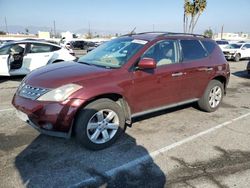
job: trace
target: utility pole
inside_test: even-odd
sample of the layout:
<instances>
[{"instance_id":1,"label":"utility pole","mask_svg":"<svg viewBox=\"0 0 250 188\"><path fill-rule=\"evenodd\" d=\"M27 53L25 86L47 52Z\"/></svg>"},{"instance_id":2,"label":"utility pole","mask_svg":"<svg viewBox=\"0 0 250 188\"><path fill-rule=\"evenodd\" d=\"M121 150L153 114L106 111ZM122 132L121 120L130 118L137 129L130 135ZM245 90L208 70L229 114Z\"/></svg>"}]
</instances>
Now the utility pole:
<instances>
[{"instance_id":1,"label":"utility pole","mask_svg":"<svg viewBox=\"0 0 250 188\"><path fill-rule=\"evenodd\" d=\"M56 39L56 24L54 19L53 23L54 29L54 36Z\"/></svg>"},{"instance_id":2,"label":"utility pole","mask_svg":"<svg viewBox=\"0 0 250 188\"><path fill-rule=\"evenodd\" d=\"M224 26L225 25L222 25L221 32L221 41L223 38Z\"/></svg>"},{"instance_id":3,"label":"utility pole","mask_svg":"<svg viewBox=\"0 0 250 188\"><path fill-rule=\"evenodd\" d=\"M6 33L8 33L8 29L7 20L5 16L5 21Z\"/></svg>"}]
</instances>

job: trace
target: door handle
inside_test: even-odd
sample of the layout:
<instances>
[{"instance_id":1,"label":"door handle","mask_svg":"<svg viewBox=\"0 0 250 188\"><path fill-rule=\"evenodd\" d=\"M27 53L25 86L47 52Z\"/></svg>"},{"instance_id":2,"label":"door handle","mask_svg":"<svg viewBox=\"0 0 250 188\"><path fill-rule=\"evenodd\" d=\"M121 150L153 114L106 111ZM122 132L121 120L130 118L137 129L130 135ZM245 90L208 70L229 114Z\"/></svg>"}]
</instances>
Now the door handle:
<instances>
[{"instance_id":1,"label":"door handle","mask_svg":"<svg viewBox=\"0 0 250 188\"><path fill-rule=\"evenodd\" d=\"M197 70L202 71L208 71L206 72L211 71L214 69L211 67L203 67L205 68L200 68Z\"/></svg>"},{"instance_id":2,"label":"door handle","mask_svg":"<svg viewBox=\"0 0 250 188\"><path fill-rule=\"evenodd\" d=\"M49 55L44 55L44 57L49 57Z\"/></svg>"},{"instance_id":3,"label":"door handle","mask_svg":"<svg viewBox=\"0 0 250 188\"><path fill-rule=\"evenodd\" d=\"M181 72L176 72L178 73L174 73L173 72L172 77L178 77L183 75L185 73Z\"/></svg>"},{"instance_id":4,"label":"door handle","mask_svg":"<svg viewBox=\"0 0 250 188\"><path fill-rule=\"evenodd\" d=\"M212 71L214 69L212 67L208 67L207 66L206 71Z\"/></svg>"}]
</instances>

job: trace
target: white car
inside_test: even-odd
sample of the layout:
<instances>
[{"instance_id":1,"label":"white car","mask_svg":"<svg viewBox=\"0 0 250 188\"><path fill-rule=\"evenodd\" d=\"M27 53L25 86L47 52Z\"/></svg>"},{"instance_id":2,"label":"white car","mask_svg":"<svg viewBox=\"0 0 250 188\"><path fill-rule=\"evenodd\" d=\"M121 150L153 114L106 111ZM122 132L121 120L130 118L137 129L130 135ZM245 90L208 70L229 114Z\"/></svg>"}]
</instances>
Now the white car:
<instances>
[{"instance_id":1,"label":"white car","mask_svg":"<svg viewBox=\"0 0 250 188\"><path fill-rule=\"evenodd\" d=\"M222 50L226 59L229 60L240 61L240 59L250 58L250 43L232 43L234 44L230 44L223 48Z\"/></svg>"},{"instance_id":2,"label":"white car","mask_svg":"<svg viewBox=\"0 0 250 188\"><path fill-rule=\"evenodd\" d=\"M224 46L225 47L230 43L228 41L224 40L216 40L216 42L223 51Z\"/></svg>"},{"instance_id":3,"label":"white car","mask_svg":"<svg viewBox=\"0 0 250 188\"><path fill-rule=\"evenodd\" d=\"M28 74L30 72L35 69L49 64L56 63L63 61L71 61L76 59L76 57L72 55L70 51L55 44L50 43L46 42L31 40L25 40L21 41L17 41L11 42L6 43L0 47L0 76L24 75Z\"/></svg>"}]
</instances>

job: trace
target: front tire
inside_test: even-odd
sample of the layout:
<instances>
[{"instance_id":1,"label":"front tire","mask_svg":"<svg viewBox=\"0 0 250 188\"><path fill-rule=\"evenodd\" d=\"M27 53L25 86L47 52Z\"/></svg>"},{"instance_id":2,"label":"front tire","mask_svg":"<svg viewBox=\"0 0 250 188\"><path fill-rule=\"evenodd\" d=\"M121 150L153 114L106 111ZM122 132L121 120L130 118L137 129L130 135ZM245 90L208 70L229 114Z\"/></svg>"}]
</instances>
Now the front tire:
<instances>
[{"instance_id":1,"label":"front tire","mask_svg":"<svg viewBox=\"0 0 250 188\"><path fill-rule=\"evenodd\" d=\"M84 146L89 149L94 150L99 150L108 147L114 143L125 130L125 119L123 111L121 107L115 102L109 99L99 99L89 104L83 109L79 113L76 119L75 128L75 133L77 141Z\"/></svg>"},{"instance_id":2,"label":"front tire","mask_svg":"<svg viewBox=\"0 0 250 188\"><path fill-rule=\"evenodd\" d=\"M223 85L220 81L216 80L211 80L208 85L205 91L205 92L198 102L199 107L203 110L207 112L212 112L216 111L219 107L222 101L224 94L224 89Z\"/></svg>"}]
</instances>

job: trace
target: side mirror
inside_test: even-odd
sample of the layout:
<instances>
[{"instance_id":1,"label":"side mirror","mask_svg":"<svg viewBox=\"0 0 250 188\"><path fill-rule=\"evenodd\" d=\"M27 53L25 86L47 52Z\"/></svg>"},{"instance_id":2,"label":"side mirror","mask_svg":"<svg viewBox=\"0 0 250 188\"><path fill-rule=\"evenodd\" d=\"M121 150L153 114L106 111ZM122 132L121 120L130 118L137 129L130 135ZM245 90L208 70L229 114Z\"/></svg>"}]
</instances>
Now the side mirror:
<instances>
[{"instance_id":1,"label":"side mirror","mask_svg":"<svg viewBox=\"0 0 250 188\"><path fill-rule=\"evenodd\" d=\"M242 50L246 50L247 48L246 47L242 47Z\"/></svg>"},{"instance_id":2,"label":"side mirror","mask_svg":"<svg viewBox=\"0 0 250 188\"><path fill-rule=\"evenodd\" d=\"M156 61L154 59L150 58L143 58L143 60L142 58L138 64L138 68L141 69L155 69L156 67Z\"/></svg>"}]
</instances>

